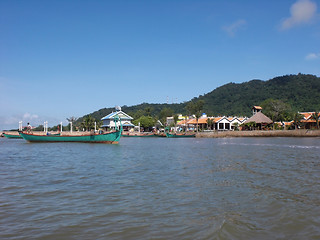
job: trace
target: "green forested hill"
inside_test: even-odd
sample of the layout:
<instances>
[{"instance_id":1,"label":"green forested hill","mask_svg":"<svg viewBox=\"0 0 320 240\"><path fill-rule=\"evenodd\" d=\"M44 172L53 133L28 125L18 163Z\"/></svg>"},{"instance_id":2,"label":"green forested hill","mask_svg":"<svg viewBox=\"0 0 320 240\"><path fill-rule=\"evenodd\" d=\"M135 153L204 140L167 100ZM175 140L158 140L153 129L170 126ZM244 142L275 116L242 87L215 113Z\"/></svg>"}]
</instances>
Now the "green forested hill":
<instances>
[{"instance_id":1,"label":"green forested hill","mask_svg":"<svg viewBox=\"0 0 320 240\"><path fill-rule=\"evenodd\" d=\"M226 115L251 116L251 107L255 105L259 105L264 101L269 98L280 100L290 105L294 111L320 111L320 78L313 75L299 74L297 75L288 75L274 78L267 81L257 80L253 80L239 84L233 83L226 84L202 96L196 97L189 101L204 100L204 106L203 111L210 115ZM187 114L186 107L188 102L177 104L153 104L143 103L139 105L131 106L122 106L122 110L136 118L142 115L151 115L160 118L164 111L163 109L172 111L174 113ZM99 119L113 111L114 107L110 108L106 108L96 111L91 114L94 118Z\"/></svg>"},{"instance_id":2,"label":"green forested hill","mask_svg":"<svg viewBox=\"0 0 320 240\"><path fill-rule=\"evenodd\" d=\"M240 84L230 83L218 88L207 94L198 98L205 101L205 111L214 115L249 115L251 111L250 108L254 105L260 105L264 100L272 98L273 99L277 99L289 104L296 111L314 111L320 109L320 78L312 75L297 74L299 75L290 75L274 78L268 81L254 80Z\"/></svg>"}]
</instances>

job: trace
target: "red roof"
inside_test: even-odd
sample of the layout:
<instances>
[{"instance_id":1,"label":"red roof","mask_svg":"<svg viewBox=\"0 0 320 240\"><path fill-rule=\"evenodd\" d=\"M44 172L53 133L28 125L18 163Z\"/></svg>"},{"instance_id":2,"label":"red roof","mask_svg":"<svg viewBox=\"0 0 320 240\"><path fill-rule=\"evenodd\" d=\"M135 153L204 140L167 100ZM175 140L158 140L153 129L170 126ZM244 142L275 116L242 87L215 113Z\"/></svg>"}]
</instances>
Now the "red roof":
<instances>
[{"instance_id":1,"label":"red roof","mask_svg":"<svg viewBox=\"0 0 320 240\"><path fill-rule=\"evenodd\" d=\"M301 122L316 122L316 120L312 118L312 115L316 112L300 112L301 115L303 115L304 119L301 120ZM320 116L320 113L317 115Z\"/></svg>"},{"instance_id":2,"label":"red roof","mask_svg":"<svg viewBox=\"0 0 320 240\"><path fill-rule=\"evenodd\" d=\"M179 122L178 121L177 125L185 125L186 121L187 120L183 120Z\"/></svg>"}]
</instances>

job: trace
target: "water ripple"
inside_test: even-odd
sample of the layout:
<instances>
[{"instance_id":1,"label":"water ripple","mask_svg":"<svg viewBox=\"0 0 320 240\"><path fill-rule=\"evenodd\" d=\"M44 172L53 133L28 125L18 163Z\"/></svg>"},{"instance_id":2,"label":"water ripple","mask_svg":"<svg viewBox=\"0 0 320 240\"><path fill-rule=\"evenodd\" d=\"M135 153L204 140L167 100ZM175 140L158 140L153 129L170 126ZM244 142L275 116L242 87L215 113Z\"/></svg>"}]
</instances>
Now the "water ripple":
<instances>
[{"instance_id":1,"label":"water ripple","mask_svg":"<svg viewBox=\"0 0 320 240\"><path fill-rule=\"evenodd\" d=\"M157 138L147 139L122 139L120 145L88 144L28 144L23 141L11 141L0 139L1 148L0 163L0 239L317 239L320 235L320 198L320 138L251 138L217 139L165 139Z\"/></svg>"}]
</instances>

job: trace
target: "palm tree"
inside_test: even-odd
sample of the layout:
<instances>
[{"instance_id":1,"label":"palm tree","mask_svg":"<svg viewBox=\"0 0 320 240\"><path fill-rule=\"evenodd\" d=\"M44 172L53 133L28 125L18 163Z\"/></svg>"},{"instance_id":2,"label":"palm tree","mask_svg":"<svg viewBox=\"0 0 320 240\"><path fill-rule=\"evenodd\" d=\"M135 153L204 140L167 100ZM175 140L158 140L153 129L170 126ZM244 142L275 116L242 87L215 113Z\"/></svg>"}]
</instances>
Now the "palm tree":
<instances>
[{"instance_id":1,"label":"palm tree","mask_svg":"<svg viewBox=\"0 0 320 240\"><path fill-rule=\"evenodd\" d=\"M253 121L245 124L248 126L249 130L254 130L256 126L256 122Z\"/></svg>"},{"instance_id":2,"label":"palm tree","mask_svg":"<svg viewBox=\"0 0 320 240\"><path fill-rule=\"evenodd\" d=\"M78 118L77 118L73 116L69 118L65 118L70 122L74 122L77 121Z\"/></svg>"},{"instance_id":3,"label":"palm tree","mask_svg":"<svg viewBox=\"0 0 320 240\"><path fill-rule=\"evenodd\" d=\"M212 130L212 126L214 125L215 121L213 119L209 118L207 120L207 124L209 129Z\"/></svg>"},{"instance_id":4,"label":"palm tree","mask_svg":"<svg viewBox=\"0 0 320 240\"><path fill-rule=\"evenodd\" d=\"M319 112L317 111L315 111L311 116L312 119L316 120L316 128L319 129Z\"/></svg>"},{"instance_id":5,"label":"palm tree","mask_svg":"<svg viewBox=\"0 0 320 240\"><path fill-rule=\"evenodd\" d=\"M196 125L196 132L198 132L198 119L199 119L201 115L200 112L196 112L195 117L196 115L196 120L197 124Z\"/></svg>"},{"instance_id":6,"label":"palm tree","mask_svg":"<svg viewBox=\"0 0 320 240\"><path fill-rule=\"evenodd\" d=\"M197 122L197 133L198 131L198 119L199 119L201 115L201 111L203 110L204 101L202 100L197 101L194 105L194 109Z\"/></svg>"},{"instance_id":7,"label":"palm tree","mask_svg":"<svg viewBox=\"0 0 320 240\"><path fill-rule=\"evenodd\" d=\"M234 123L233 124L234 130L237 131L239 130L239 124L240 123L236 122Z\"/></svg>"},{"instance_id":8,"label":"palm tree","mask_svg":"<svg viewBox=\"0 0 320 240\"><path fill-rule=\"evenodd\" d=\"M204 102L204 100L199 100L196 102L189 102L186 107L187 111L191 113L195 113L197 124L196 130L198 133L198 119L201 115L201 111L203 110Z\"/></svg>"},{"instance_id":9,"label":"palm tree","mask_svg":"<svg viewBox=\"0 0 320 240\"><path fill-rule=\"evenodd\" d=\"M71 132L73 130L71 129L74 122L75 122L79 119L73 116L69 118L66 118L66 119L70 124L71 122L70 127Z\"/></svg>"},{"instance_id":10,"label":"palm tree","mask_svg":"<svg viewBox=\"0 0 320 240\"><path fill-rule=\"evenodd\" d=\"M94 124L95 120L91 115L87 115L89 116L84 117L83 121L81 123L81 127L85 129L87 131L89 131L94 128Z\"/></svg>"},{"instance_id":11,"label":"palm tree","mask_svg":"<svg viewBox=\"0 0 320 240\"><path fill-rule=\"evenodd\" d=\"M301 125L301 120L303 119L303 115L299 114L300 113L295 113L293 117L293 123L295 127L296 130L297 128L297 127Z\"/></svg>"}]
</instances>

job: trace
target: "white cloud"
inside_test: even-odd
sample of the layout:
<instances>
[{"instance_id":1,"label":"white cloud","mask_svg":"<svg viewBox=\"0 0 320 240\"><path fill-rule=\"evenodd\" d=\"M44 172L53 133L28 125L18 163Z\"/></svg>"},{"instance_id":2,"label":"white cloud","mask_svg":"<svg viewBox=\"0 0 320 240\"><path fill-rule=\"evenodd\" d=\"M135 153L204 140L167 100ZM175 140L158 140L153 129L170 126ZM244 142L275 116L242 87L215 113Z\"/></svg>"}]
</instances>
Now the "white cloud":
<instances>
[{"instance_id":1,"label":"white cloud","mask_svg":"<svg viewBox=\"0 0 320 240\"><path fill-rule=\"evenodd\" d=\"M26 125L28 121L29 122L34 124L31 125L37 125L40 123L38 115L34 114L26 113L22 115L17 114L9 116L9 115L0 117L0 129L11 129L18 128L19 124L19 121L23 121L23 125Z\"/></svg>"},{"instance_id":2,"label":"white cloud","mask_svg":"<svg viewBox=\"0 0 320 240\"><path fill-rule=\"evenodd\" d=\"M56 125L61 123L59 122L63 122L64 125L69 123L66 120L62 121L61 118L59 119L55 117L50 116L46 116L40 117L36 114L34 114L26 112L27 113L21 114L16 114L12 115L0 116L0 130L7 129L17 129L19 125L19 121L23 121L23 126L26 126L28 122L33 126L37 126L45 124L44 123L44 121L48 121L48 124L50 127Z\"/></svg>"},{"instance_id":3,"label":"white cloud","mask_svg":"<svg viewBox=\"0 0 320 240\"><path fill-rule=\"evenodd\" d=\"M224 26L223 29L228 35L232 37L235 36L236 32L243 28L247 24L246 20L241 19L227 26Z\"/></svg>"},{"instance_id":4,"label":"white cloud","mask_svg":"<svg viewBox=\"0 0 320 240\"><path fill-rule=\"evenodd\" d=\"M299 0L293 4L290 9L291 16L283 20L281 26L281 30L286 30L301 24L310 22L316 14L317 8L317 4L309 0Z\"/></svg>"},{"instance_id":5,"label":"white cloud","mask_svg":"<svg viewBox=\"0 0 320 240\"><path fill-rule=\"evenodd\" d=\"M307 60L312 60L319 59L320 57L320 53L312 53L308 54L305 58Z\"/></svg>"},{"instance_id":6,"label":"white cloud","mask_svg":"<svg viewBox=\"0 0 320 240\"><path fill-rule=\"evenodd\" d=\"M34 114L26 113L23 115L23 120L26 121L37 120L39 118L38 115Z\"/></svg>"}]
</instances>

